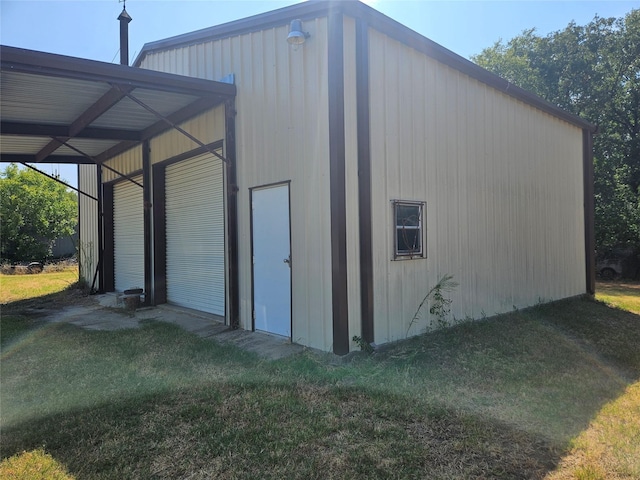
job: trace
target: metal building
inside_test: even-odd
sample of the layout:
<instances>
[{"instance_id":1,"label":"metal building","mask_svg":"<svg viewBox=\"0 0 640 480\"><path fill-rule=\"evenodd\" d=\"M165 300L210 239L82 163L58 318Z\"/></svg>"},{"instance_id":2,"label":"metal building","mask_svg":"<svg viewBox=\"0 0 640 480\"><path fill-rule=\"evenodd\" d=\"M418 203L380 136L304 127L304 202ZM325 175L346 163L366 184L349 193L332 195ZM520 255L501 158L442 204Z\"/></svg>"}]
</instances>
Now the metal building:
<instances>
[{"instance_id":1,"label":"metal building","mask_svg":"<svg viewBox=\"0 0 640 480\"><path fill-rule=\"evenodd\" d=\"M306 3L145 45L132 68L2 47L2 160L60 162L62 157L79 164L79 189L92 195L80 201L81 275L104 291L143 287L148 304L172 303L220 315L231 327L270 332L307 346L343 354L358 347L353 336L379 344L421 333L434 322L427 313L411 321L425 294L446 273L460 284L452 294L452 314L457 318L475 318L594 291L592 125L476 66L360 2ZM7 84L19 89L18 71L32 74L36 67L16 69L21 57L46 64L51 71L36 81L53 83L72 98L73 81L93 95L66 108L65 129L54 130L53 106L39 107L44 118L30 119L26 108L5 114ZM15 59L12 70L4 53ZM62 73L55 65L70 66Z\"/></svg>"}]
</instances>

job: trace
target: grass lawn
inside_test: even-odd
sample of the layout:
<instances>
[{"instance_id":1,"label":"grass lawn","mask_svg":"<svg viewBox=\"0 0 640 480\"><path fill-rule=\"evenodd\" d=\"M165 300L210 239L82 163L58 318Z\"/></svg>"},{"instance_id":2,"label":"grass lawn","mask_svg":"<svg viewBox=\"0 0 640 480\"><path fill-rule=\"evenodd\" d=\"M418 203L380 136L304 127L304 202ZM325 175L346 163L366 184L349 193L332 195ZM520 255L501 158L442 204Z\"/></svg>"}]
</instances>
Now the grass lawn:
<instances>
[{"instance_id":1,"label":"grass lawn","mask_svg":"<svg viewBox=\"0 0 640 480\"><path fill-rule=\"evenodd\" d=\"M62 271L50 272L46 272L38 274L12 275L0 274L0 304L4 305L8 303L35 298L54 293L60 292L72 285L78 282L78 270L76 266Z\"/></svg>"},{"instance_id":2,"label":"grass lawn","mask_svg":"<svg viewBox=\"0 0 640 480\"><path fill-rule=\"evenodd\" d=\"M554 474L549 476L549 480L580 479L640 479L640 380L636 375L635 383L630 384L622 395L605 405L592 421L589 427L572 441L573 448L563 459L561 465ZM610 306L640 314L640 283L608 283L598 283L596 298ZM637 319L640 323L640 315Z\"/></svg>"},{"instance_id":3,"label":"grass lawn","mask_svg":"<svg viewBox=\"0 0 640 480\"><path fill-rule=\"evenodd\" d=\"M343 362L310 352L270 363L240 350L198 338L171 325L149 322L142 329L112 332L84 331L65 324L44 324L24 315L23 303L17 302L3 307L2 323L1 402L2 458L25 462L35 453L55 463L68 479L128 478L444 478L564 478L593 479L640 478L640 315L587 299L573 299L430 333L398 344L373 355L359 354ZM0 466L0 477L7 477L8 460ZM68 290L57 295L75 298Z\"/></svg>"},{"instance_id":4,"label":"grass lawn","mask_svg":"<svg viewBox=\"0 0 640 480\"><path fill-rule=\"evenodd\" d=\"M596 298L612 306L630 311L640 315L640 283L603 282L598 284L597 289Z\"/></svg>"}]
</instances>

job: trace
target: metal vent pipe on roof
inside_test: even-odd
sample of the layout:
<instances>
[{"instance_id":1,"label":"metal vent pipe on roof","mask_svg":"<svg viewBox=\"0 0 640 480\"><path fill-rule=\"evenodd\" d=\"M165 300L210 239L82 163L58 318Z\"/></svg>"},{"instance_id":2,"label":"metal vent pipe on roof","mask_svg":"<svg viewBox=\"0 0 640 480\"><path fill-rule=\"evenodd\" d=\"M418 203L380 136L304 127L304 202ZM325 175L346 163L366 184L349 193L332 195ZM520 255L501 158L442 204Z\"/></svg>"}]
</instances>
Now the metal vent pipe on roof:
<instances>
[{"instance_id":1,"label":"metal vent pipe on roof","mask_svg":"<svg viewBox=\"0 0 640 480\"><path fill-rule=\"evenodd\" d=\"M122 11L117 19L120 21L120 65L129 65L129 57L128 34L128 24L132 19L126 11L124 6Z\"/></svg>"}]
</instances>

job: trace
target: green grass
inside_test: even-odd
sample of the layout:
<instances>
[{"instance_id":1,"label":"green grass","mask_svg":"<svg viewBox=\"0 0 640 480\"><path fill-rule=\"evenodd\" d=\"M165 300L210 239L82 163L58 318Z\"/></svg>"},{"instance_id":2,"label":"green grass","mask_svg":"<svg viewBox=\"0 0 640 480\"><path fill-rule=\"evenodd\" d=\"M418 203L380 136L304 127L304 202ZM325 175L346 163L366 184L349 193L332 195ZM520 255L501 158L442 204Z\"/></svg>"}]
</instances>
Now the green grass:
<instances>
[{"instance_id":1,"label":"green grass","mask_svg":"<svg viewBox=\"0 0 640 480\"><path fill-rule=\"evenodd\" d=\"M39 274L13 275L0 274L0 304L4 304L43 296L59 292L70 287L78 282L78 271L77 267L72 267L62 271L44 272Z\"/></svg>"},{"instance_id":2,"label":"green grass","mask_svg":"<svg viewBox=\"0 0 640 480\"><path fill-rule=\"evenodd\" d=\"M93 332L30 320L17 308L1 323L16 332L3 344L0 371L2 382L2 458L42 448L77 478L502 478L616 478L635 469L634 458L640 458L640 441L634 442L640 417L638 391L640 375L640 316L590 300L574 299L427 334L393 346L373 355L358 354L342 364L329 356L307 353L270 363L233 347L224 347L189 334L171 325L149 322L137 331ZM579 456L592 459L581 463L575 459Z\"/></svg>"}]
</instances>

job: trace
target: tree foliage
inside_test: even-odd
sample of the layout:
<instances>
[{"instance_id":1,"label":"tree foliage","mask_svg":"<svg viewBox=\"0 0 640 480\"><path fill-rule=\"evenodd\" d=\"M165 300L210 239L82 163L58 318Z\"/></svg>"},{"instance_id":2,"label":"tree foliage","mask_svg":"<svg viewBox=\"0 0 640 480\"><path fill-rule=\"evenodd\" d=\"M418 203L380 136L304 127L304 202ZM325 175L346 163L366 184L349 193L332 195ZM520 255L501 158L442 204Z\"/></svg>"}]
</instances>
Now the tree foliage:
<instances>
[{"instance_id":1,"label":"tree foliage","mask_svg":"<svg viewBox=\"0 0 640 480\"><path fill-rule=\"evenodd\" d=\"M0 257L13 262L18 261L42 260L51 255L53 243L57 238L72 234L77 223L77 197L75 193L67 190L65 186L33 170L19 169L17 165L11 163L0 175Z\"/></svg>"},{"instance_id":2,"label":"tree foliage","mask_svg":"<svg viewBox=\"0 0 640 480\"><path fill-rule=\"evenodd\" d=\"M620 19L595 17L588 25L579 26L572 22L564 29L545 36L538 36L532 28L505 43L501 40L472 58L474 62L519 86L535 93L555 104L598 125L599 131L594 140L595 197L596 213L596 242L598 249L605 250L621 244L640 247L640 10L635 9Z\"/></svg>"}]
</instances>

